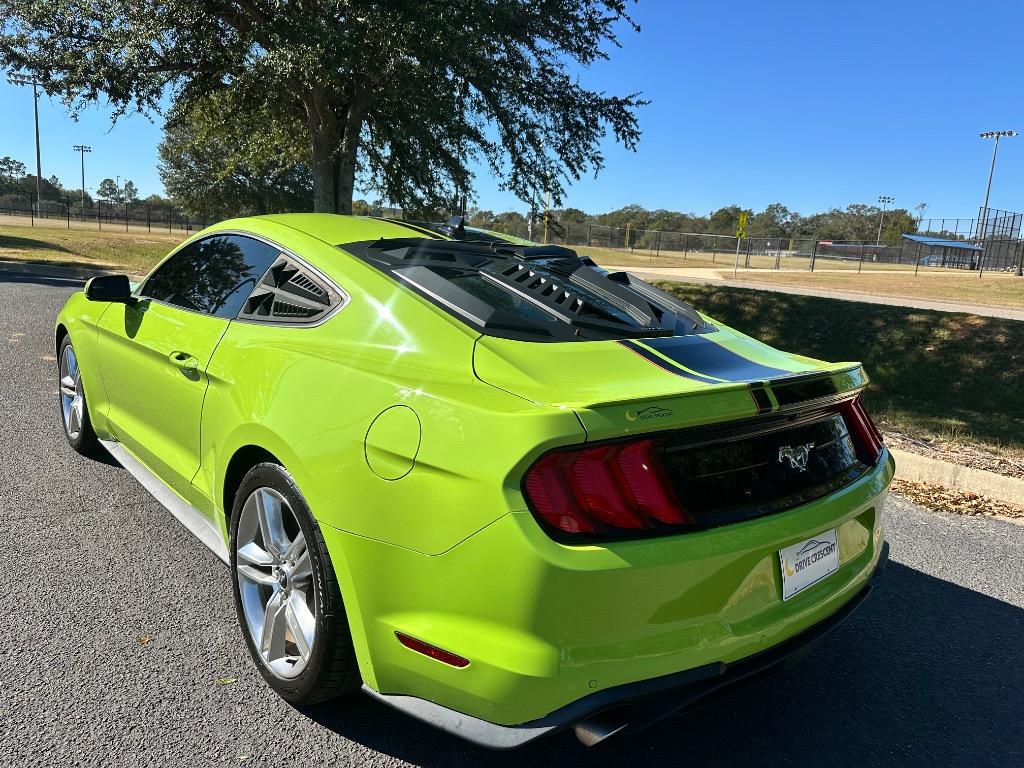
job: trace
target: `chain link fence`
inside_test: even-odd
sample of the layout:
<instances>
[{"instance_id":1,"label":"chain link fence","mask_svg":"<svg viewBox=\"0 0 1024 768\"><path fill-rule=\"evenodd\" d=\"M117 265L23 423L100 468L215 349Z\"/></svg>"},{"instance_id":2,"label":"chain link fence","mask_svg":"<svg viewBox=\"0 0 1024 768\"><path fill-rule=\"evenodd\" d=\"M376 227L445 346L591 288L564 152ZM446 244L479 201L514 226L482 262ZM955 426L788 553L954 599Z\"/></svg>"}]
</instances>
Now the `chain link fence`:
<instances>
[{"instance_id":1,"label":"chain link fence","mask_svg":"<svg viewBox=\"0 0 1024 768\"><path fill-rule=\"evenodd\" d=\"M895 242L879 242L872 240L834 240L815 237L753 236L738 240L734 235L667 231L579 222L538 221L531 227L525 218L509 222L494 222L491 228L517 237L586 249L602 264L618 266L702 267L781 270L900 271L930 269L1016 272L1024 259L1024 242L1020 238L1021 215L991 209L988 217L920 220L916 234L970 244L981 244L983 251L971 258L953 248L935 251L901 239Z\"/></svg>"},{"instance_id":2,"label":"chain link fence","mask_svg":"<svg viewBox=\"0 0 1024 768\"><path fill-rule=\"evenodd\" d=\"M532 225L525 217L493 222L488 228L518 237L584 249L605 266L638 266L644 264L657 267L727 268L734 266L749 270L895 270L952 269L984 271L1019 271L1024 262L1024 243L1021 239L1022 214L991 209L975 218L935 218L919 220L916 234L984 247L976 256L946 252L936 253L905 241L882 243L872 241L830 240L813 237L755 236L741 239L725 234L678 232L580 222L535 221ZM140 203L115 204L104 201L82 203L68 195L64 200L45 200L37 204L23 197L0 201L0 217L15 217L19 223L61 225L71 228L188 234L202 229L223 217L189 214L171 205Z\"/></svg>"},{"instance_id":3,"label":"chain link fence","mask_svg":"<svg viewBox=\"0 0 1024 768\"><path fill-rule=\"evenodd\" d=\"M38 221L49 226L65 225L69 229L83 229L159 232L188 234L201 229L224 218L191 215L171 205L151 204L141 202L118 204L102 201L89 202L83 207L81 201L68 197L63 200L44 200L37 204L27 199L6 199L0 206L0 217L12 217L23 223L33 225Z\"/></svg>"}]
</instances>

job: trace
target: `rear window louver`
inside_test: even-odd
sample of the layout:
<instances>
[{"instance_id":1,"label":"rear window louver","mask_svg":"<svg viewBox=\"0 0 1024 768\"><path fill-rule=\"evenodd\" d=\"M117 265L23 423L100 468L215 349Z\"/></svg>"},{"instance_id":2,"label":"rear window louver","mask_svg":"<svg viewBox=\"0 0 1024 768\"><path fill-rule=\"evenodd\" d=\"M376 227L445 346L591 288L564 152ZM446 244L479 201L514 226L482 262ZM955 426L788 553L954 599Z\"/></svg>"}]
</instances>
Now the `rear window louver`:
<instances>
[{"instance_id":1,"label":"rear window louver","mask_svg":"<svg viewBox=\"0 0 1024 768\"><path fill-rule=\"evenodd\" d=\"M678 335L705 332L711 329L688 305L629 276L605 273L591 260L561 246L525 246L516 244L434 240L418 238L391 238L339 246L489 336L536 341L573 341Z\"/></svg>"},{"instance_id":2,"label":"rear window louver","mask_svg":"<svg viewBox=\"0 0 1024 768\"><path fill-rule=\"evenodd\" d=\"M343 301L341 295L324 280L303 265L283 253L264 276L260 283L247 300L238 318L255 321L294 324L315 323L325 317Z\"/></svg>"}]
</instances>

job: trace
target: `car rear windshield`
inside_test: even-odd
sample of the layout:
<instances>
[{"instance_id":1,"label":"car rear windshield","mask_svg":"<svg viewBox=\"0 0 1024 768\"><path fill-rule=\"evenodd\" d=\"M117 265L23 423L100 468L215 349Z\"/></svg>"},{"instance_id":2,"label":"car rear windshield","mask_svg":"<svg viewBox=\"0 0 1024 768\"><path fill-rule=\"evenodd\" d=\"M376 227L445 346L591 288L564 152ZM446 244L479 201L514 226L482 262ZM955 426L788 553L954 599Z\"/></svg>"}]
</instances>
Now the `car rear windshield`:
<instances>
[{"instance_id":1,"label":"car rear windshield","mask_svg":"<svg viewBox=\"0 0 1024 768\"><path fill-rule=\"evenodd\" d=\"M529 341L576 341L680 335L706 332L711 329L688 304L625 273L608 273L587 258L560 246L523 246L497 240L450 241L415 238L395 238L338 245L343 250L359 258L485 335Z\"/></svg>"}]
</instances>

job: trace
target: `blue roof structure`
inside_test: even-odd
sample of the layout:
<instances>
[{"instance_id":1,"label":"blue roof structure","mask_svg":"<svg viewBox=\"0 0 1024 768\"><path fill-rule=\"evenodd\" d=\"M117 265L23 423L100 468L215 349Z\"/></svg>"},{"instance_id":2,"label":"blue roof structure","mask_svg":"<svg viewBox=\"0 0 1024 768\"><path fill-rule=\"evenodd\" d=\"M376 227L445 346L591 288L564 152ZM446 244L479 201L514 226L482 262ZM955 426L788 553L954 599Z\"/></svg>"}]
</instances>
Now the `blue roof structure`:
<instances>
[{"instance_id":1,"label":"blue roof structure","mask_svg":"<svg viewBox=\"0 0 1024 768\"><path fill-rule=\"evenodd\" d=\"M938 248L945 247L978 252L985 250L981 247L971 243L960 241L919 235L903 234L901 238L918 243L930 248Z\"/></svg>"}]
</instances>

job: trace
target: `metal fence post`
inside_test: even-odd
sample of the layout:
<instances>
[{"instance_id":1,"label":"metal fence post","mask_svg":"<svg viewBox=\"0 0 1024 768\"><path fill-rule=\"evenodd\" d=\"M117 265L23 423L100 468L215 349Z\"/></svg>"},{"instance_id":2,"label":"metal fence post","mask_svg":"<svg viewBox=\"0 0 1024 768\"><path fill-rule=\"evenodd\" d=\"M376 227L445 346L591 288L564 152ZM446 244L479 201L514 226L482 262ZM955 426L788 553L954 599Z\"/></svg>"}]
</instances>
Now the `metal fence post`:
<instances>
[{"instance_id":1,"label":"metal fence post","mask_svg":"<svg viewBox=\"0 0 1024 768\"><path fill-rule=\"evenodd\" d=\"M147 204L147 231L151 233L151 216L152 206L151 204Z\"/></svg>"},{"instance_id":2,"label":"metal fence post","mask_svg":"<svg viewBox=\"0 0 1024 768\"><path fill-rule=\"evenodd\" d=\"M98 228L101 232L102 228L101 214L102 208L102 201L97 199L97 218Z\"/></svg>"},{"instance_id":3,"label":"metal fence post","mask_svg":"<svg viewBox=\"0 0 1024 768\"><path fill-rule=\"evenodd\" d=\"M918 274L920 263L921 249L918 245L915 255L915 278ZM902 245L901 247L901 256L902 254Z\"/></svg>"},{"instance_id":4,"label":"metal fence post","mask_svg":"<svg viewBox=\"0 0 1024 768\"><path fill-rule=\"evenodd\" d=\"M817 248L818 248L818 242L816 238L813 243L812 250L809 263L809 269L813 273L815 264Z\"/></svg>"},{"instance_id":5,"label":"metal fence post","mask_svg":"<svg viewBox=\"0 0 1024 768\"><path fill-rule=\"evenodd\" d=\"M67 227L70 231L71 210L70 212L70 200L66 195L65 203L66 207L67 219Z\"/></svg>"},{"instance_id":6,"label":"metal fence post","mask_svg":"<svg viewBox=\"0 0 1024 768\"><path fill-rule=\"evenodd\" d=\"M860 257L858 267L858 274L860 274L862 270L865 255L865 251L866 243L862 241L860 252Z\"/></svg>"},{"instance_id":7,"label":"metal fence post","mask_svg":"<svg viewBox=\"0 0 1024 768\"><path fill-rule=\"evenodd\" d=\"M747 238L745 258L745 268L749 269L750 267L751 246L751 242L750 238Z\"/></svg>"},{"instance_id":8,"label":"metal fence post","mask_svg":"<svg viewBox=\"0 0 1024 768\"><path fill-rule=\"evenodd\" d=\"M593 224L588 222L587 245L589 248L592 244L592 230Z\"/></svg>"},{"instance_id":9,"label":"metal fence post","mask_svg":"<svg viewBox=\"0 0 1024 768\"><path fill-rule=\"evenodd\" d=\"M125 205L125 228L126 234L129 230L128 228L129 214L129 204L126 200Z\"/></svg>"},{"instance_id":10,"label":"metal fence post","mask_svg":"<svg viewBox=\"0 0 1024 768\"><path fill-rule=\"evenodd\" d=\"M30 226L34 227L35 211L36 205L38 205L38 197L35 205L33 205L30 198Z\"/></svg>"}]
</instances>

